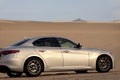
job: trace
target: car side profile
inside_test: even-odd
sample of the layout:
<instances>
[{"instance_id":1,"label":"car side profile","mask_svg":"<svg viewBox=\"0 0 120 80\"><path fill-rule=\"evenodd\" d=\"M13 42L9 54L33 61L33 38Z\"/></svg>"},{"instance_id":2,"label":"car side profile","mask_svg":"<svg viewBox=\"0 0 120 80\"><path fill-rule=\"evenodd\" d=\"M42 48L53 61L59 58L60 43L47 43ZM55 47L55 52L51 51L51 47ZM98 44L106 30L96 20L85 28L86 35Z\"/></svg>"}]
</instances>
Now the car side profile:
<instances>
[{"instance_id":1,"label":"car side profile","mask_svg":"<svg viewBox=\"0 0 120 80\"><path fill-rule=\"evenodd\" d=\"M77 73L86 72L89 70L96 70L99 72L108 72L112 69L114 68L114 59L111 52L97 49L93 48L86 48L79 44L81 43L76 44L76 43L68 39L60 37L38 37L36 38L31 38L25 39L10 46L1 50L0 53L0 72L7 73L8 76L11 77L18 77L22 75L22 73L24 73L28 76L32 77L39 76L42 72L53 71L74 71Z\"/></svg>"}]
</instances>

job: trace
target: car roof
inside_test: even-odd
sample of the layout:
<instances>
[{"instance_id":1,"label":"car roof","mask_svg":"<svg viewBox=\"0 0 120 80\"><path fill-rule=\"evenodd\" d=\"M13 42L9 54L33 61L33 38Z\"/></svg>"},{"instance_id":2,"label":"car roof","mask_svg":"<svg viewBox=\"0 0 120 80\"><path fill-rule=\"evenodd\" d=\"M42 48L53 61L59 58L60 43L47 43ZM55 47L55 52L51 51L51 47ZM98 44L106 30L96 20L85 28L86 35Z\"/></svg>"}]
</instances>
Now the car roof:
<instances>
[{"instance_id":1,"label":"car roof","mask_svg":"<svg viewBox=\"0 0 120 80\"><path fill-rule=\"evenodd\" d=\"M38 37L28 38L25 39L35 39L46 38L63 38L65 37L55 36L42 36ZM66 37L65 39L67 39Z\"/></svg>"}]
</instances>

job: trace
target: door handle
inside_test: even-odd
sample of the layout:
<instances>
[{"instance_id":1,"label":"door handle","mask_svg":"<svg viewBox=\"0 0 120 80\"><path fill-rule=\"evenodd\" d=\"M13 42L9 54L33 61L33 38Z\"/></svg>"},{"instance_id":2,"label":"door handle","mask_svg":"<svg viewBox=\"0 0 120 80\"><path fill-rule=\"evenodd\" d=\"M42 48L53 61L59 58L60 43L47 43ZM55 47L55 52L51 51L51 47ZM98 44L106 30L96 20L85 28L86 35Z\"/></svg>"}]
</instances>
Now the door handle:
<instances>
[{"instance_id":1,"label":"door handle","mask_svg":"<svg viewBox=\"0 0 120 80\"><path fill-rule=\"evenodd\" d=\"M39 50L39 52L43 52L42 53L46 51L44 50Z\"/></svg>"},{"instance_id":2,"label":"door handle","mask_svg":"<svg viewBox=\"0 0 120 80\"><path fill-rule=\"evenodd\" d=\"M71 51L61 51L64 53L69 53Z\"/></svg>"}]
</instances>

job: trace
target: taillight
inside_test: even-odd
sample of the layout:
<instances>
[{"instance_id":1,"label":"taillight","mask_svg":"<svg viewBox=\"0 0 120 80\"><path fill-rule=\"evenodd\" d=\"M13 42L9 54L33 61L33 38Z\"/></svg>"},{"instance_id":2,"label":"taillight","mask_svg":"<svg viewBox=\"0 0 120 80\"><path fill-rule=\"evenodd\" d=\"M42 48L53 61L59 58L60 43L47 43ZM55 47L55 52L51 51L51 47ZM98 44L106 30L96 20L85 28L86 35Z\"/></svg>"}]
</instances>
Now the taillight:
<instances>
[{"instance_id":1,"label":"taillight","mask_svg":"<svg viewBox=\"0 0 120 80\"><path fill-rule=\"evenodd\" d=\"M8 54L12 54L20 52L19 50L4 50L6 51L1 51L0 54L7 55Z\"/></svg>"}]
</instances>

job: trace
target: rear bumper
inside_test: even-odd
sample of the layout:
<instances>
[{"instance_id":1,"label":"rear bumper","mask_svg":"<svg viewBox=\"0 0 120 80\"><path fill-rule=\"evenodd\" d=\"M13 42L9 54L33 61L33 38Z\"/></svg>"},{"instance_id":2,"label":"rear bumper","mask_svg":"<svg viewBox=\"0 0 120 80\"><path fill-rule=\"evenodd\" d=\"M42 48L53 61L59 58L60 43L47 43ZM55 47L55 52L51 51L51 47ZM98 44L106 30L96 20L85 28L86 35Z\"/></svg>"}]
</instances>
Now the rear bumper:
<instances>
[{"instance_id":1,"label":"rear bumper","mask_svg":"<svg viewBox=\"0 0 120 80\"><path fill-rule=\"evenodd\" d=\"M13 60L9 59L2 59L4 60L0 60L0 72L14 71L17 72L23 72L23 67L24 65L22 60L18 59L11 59Z\"/></svg>"}]
</instances>

